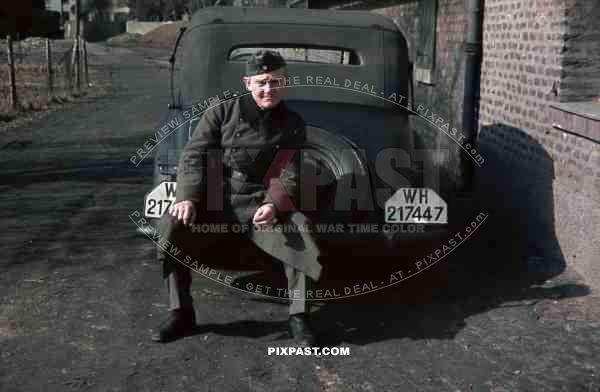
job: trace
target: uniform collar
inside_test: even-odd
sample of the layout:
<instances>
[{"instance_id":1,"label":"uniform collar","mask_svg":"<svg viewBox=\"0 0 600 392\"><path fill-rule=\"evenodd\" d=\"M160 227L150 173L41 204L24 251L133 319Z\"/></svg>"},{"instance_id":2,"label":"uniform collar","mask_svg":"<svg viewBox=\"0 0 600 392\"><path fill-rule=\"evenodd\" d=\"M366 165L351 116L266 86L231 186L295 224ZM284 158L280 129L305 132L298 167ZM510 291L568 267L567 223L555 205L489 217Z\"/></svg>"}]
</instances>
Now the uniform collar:
<instances>
[{"instance_id":1,"label":"uniform collar","mask_svg":"<svg viewBox=\"0 0 600 392\"><path fill-rule=\"evenodd\" d=\"M240 96L240 105L242 117L246 120L252 123L266 116L270 117L281 113L285 110L285 105L282 100L275 108L269 109L263 109L258 106L250 93Z\"/></svg>"}]
</instances>

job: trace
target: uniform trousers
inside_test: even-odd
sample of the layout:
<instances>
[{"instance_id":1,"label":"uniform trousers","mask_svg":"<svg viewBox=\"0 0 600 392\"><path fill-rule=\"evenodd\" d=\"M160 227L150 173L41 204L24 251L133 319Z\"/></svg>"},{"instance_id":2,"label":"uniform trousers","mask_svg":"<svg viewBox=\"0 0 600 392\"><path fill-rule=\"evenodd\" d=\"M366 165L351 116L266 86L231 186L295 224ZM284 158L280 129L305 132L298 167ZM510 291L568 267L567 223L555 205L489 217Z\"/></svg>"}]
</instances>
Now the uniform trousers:
<instances>
[{"instance_id":1,"label":"uniform trousers","mask_svg":"<svg viewBox=\"0 0 600 392\"><path fill-rule=\"evenodd\" d=\"M182 266L169 273L164 279L169 298L169 310L176 310L194 307L190 289L192 278L190 268ZM290 303L289 314L291 315L310 312L310 301L305 300L306 296L306 292L309 288L311 279L307 277L304 273L290 266L284 264L285 273L287 278Z\"/></svg>"},{"instance_id":2,"label":"uniform trousers","mask_svg":"<svg viewBox=\"0 0 600 392\"><path fill-rule=\"evenodd\" d=\"M214 232L199 233L193 226L186 227L172 217L166 215L161 222L161 239L158 245L164 245L165 241L169 242L168 246L157 246L158 259L163 262L163 275L169 298L169 310L174 310L194 307L190 289L192 280L192 270L184 261L186 256L204 266L214 268L210 261L219 260L219 250L216 245L228 246L228 240L237 235L235 243L239 245L239 240L251 241L245 235L232 233ZM274 262L282 262L287 280L288 294L290 301L289 314L310 313L310 300L305 300L307 291L311 290L310 286L312 281L305 273L283 262L271 257ZM175 256L166 250L176 247L180 252ZM196 224L197 229L200 224Z\"/></svg>"}]
</instances>

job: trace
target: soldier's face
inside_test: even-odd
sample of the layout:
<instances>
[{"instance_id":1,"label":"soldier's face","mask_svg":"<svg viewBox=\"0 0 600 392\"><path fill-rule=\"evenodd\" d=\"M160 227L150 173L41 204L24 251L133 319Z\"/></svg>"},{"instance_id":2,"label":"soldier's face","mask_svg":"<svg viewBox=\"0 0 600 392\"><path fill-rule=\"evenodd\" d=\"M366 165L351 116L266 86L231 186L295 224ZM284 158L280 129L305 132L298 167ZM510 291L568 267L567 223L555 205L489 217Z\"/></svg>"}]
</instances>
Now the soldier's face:
<instances>
[{"instance_id":1,"label":"soldier's face","mask_svg":"<svg viewBox=\"0 0 600 392\"><path fill-rule=\"evenodd\" d=\"M244 82L248 91L250 91L254 99L258 106L264 109L269 109L275 107L286 95L285 79L287 76L287 72L285 68L281 68L269 73L261 74L244 78Z\"/></svg>"}]
</instances>

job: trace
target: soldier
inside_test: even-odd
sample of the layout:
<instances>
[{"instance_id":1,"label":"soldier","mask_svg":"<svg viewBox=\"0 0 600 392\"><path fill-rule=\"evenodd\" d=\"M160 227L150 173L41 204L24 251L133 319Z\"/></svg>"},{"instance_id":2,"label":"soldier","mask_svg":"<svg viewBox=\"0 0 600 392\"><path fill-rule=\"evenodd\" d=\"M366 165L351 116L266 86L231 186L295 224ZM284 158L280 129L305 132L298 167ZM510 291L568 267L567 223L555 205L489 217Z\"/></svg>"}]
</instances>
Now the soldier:
<instances>
[{"instance_id":1,"label":"soldier","mask_svg":"<svg viewBox=\"0 0 600 392\"><path fill-rule=\"evenodd\" d=\"M301 148L306 136L304 121L298 114L288 109L283 101L285 95L286 63L278 52L266 50L256 53L248 60L243 81L249 93L226 101L210 108L203 115L184 151L178 165L176 201L161 221L160 232L162 241L168 241L183 251L205 249L224 236L222 232L198 233L192 229L194 224L218 222L246 225L263 229L248 231L245 237L276 259L284 263L291 303L289 311L289 331L295 342L303 346L314 345L314 337L309 324L309 302L304 294L311 280L319 280L321 266L318 261L319 251L309 228L310 222L297 208ZM193 332L195 325L195 314L190 293L191 271L182 261L185 256L174 257L159 246L159 258L163 263L163 275L168 289L171 315L153 335L153 340L161 342L172 341ZM263 230L278 224L294 225L304 230ZM211 181L211 176L218 177L214 168L215 160L222 169L222 181ZM210 265L211 260L209 256L203 262Z\"/></svg>"}]
</instances>

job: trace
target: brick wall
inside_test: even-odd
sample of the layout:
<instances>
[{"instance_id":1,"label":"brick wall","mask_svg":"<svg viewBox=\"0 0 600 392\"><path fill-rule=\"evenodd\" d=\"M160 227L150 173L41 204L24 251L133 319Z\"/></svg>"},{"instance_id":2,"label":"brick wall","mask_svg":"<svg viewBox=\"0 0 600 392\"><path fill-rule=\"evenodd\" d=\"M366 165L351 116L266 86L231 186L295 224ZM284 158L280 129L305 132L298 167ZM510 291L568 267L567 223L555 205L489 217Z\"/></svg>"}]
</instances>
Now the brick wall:
<instances>
[{"instance_id":1,"label":"brick wall","mask_svg":"<svg viewBox=\"0 0 600 392\"><path fill-rule=\"evenodd\" d=\"M565 17L568 22L566 28L563 47L563 72L560 95L561 101L578 101L586 99L594 99L600 97L600 2L585 0L568 0L565 7Z\"/></svg>"},{"instance_id":2,"label":"brick wall","mask_svg":"<svg viewBox=\"0 0 600 392\"><path fill-rule=\"evenodd\" d=\"M584 100L599 95L600 28L597 23L599 6L597 0L486 0L485 7L481 87L479 147L486 162L478 173L477 181L478 193L484 205L495 210L502 226L515 232L521 240L522 258L537 257L557 265L572 264L582 272L593 286L600 286L600 251L595 244L600 236L600 176L599 141L577 135L578 128L587 121L593 129L594 121L581 118L566 122L573 125L566 132L553 126L556 118L561 118L551 106L565 101Z\"/></svg>"},{"instance_id":3,"label":"brick wall","mask_svg":"<svg viewBox=\"0 0 600 392\"><path fill-rule=\"evenodd\" d=\"M435 68L432 84L426 84L415 81L415 107L420 105L428 111L430 118L441 119L452 128L461 129L462 105L464 90L464 65L463 42L466 25L466 6L464 0L439 0L437 10ZM463 188L463 169L459 157L464 153L458 143L426 120L417 116L412 116L411 123L418 136L418 149L437 150L430 157L434 164L441 169L440 185L445 196L450 197ZM356 9L367 10L384 15L392 19L401 31L406 35L411 61L415 62L417 50L419 14L418 9L419 0L380 1L339 1L327 3L329 8L340 9ZM309 7L314 7L315 3L309 3Z\"/></svg>"},{"instance_id":4,"label":"brick wall","mask_svg":"<svg viewBox=\"0 0 600 392\"><path fill-rule=\"evenodd\" d=\"M562 4L563 0L531 0L530 3L520 0L488 0L485 7L484 36L484 55L482 65L480 118L482 124L505 121L513 126L526 129L540 135L547 131L548 125L545 120L545 113L548 103L558 100L557 96L561 73L561 55L564 31Z\"/></svg>"},{"instance_id":5,"label":"brick wall","mask_svg":"<svg viewBox=\"0 0 600 392\"><path fill-rule=\"evenodd\" d=\"M436 40L435 67L432 84L426 84L415 81L415 100L417 105L421 105L437 118L441 118L453 128L461 129L462 105L464 90L464 65L463 42L466 25L465 5L463 0L439 0L436 25ZM434 164L442 169L441 186L444 195L449 196L462 188L463 184L460 156L462 152L457 142L422 118L414 116L410 119L420 140L419 147L425 149L436 149L437 153L431 155ZM392 5L372 9L372 11L390 17L407 37L412 62L416 59L418 36L418 1L399 1Z\"/></svg>"}]
</instances>

